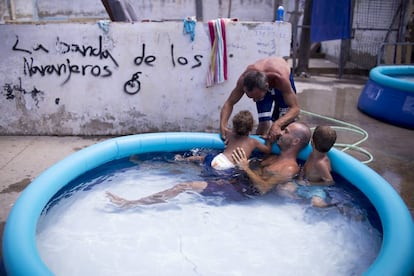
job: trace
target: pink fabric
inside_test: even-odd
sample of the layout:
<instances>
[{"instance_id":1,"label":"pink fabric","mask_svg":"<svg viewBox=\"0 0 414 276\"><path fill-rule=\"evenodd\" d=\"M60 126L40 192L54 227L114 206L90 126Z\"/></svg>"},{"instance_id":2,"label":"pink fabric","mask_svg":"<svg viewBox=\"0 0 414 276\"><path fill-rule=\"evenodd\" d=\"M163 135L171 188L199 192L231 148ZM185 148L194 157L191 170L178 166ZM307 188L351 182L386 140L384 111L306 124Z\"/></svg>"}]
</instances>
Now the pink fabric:
<instances>
[{"instance_id":1,"label":"pink fabric","mask_svg":"<svg viewBox=\"0 0 414 276\"><path fill-rule=\"evenodd\" d=\"M207 77L207 87L213 86L215 84L221 83L227 80L228 71L227 68L227 59L226 36L226 19L217 19L215 20L210 20L208 23L210 38L212 49L209 69Z\"/></svg>"}]
</instances>

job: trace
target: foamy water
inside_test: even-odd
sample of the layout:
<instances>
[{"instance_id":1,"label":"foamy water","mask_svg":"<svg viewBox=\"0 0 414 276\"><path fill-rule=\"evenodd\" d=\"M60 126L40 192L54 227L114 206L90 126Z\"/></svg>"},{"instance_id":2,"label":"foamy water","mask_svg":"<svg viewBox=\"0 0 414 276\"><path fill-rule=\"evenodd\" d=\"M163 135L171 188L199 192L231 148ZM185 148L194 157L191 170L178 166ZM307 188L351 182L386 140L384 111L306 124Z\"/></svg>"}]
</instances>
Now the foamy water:
<instances>
[{"instance_id":1,"label":"foamy water","mask_svg":"<svg viewBox=\"0 0 414 276\"><path fill-rule=\"evenodd\" d=\"M160 162L156 163L144 162L137 167L114 173L104 179L90 180L89 184L103 181L87 190L75 192L71 197L62 198L40 218L37 230L37 246L43 260L55 275L361 275L377 256L381 243L381 235L365 220L356 220L342 214L334 207L322 210L313 208L308 205L285 201L273 194L244 201L221 204L222 199L218 197L204 197L195 193L182 194L166 203L124 210L114 207L105 196L105 190L130 199L135 199L170 187L181 181L200 179L200 169L194 165Z\"/></svg>"}]
</instances>

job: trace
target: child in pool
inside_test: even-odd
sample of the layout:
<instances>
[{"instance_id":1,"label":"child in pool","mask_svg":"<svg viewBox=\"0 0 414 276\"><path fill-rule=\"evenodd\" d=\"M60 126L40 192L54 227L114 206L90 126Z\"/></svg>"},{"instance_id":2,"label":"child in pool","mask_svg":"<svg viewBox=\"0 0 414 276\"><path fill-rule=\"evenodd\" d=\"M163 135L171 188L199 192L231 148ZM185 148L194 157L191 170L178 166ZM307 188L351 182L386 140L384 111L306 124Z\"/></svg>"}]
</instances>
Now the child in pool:
<instances>
[{"instance_id":1,"label":"child in pool","mask_svg":"<svg viewBox=\"0 0 414 276\"><path fill-rule=\"evenodd\" d=\"M311 139L312 151L304 165L302 170L296 182L290 182L278 188L281 190L290 193L294 193L299 196L310 199L312 206L319 207L325 207L329 206L326 201L327 194L321 186L330 185L335 184L331 172L331 166L329 158L327 155L328 151L332 148L337 139L336 131L332 128L328 126L317 126L314 131Z\"/></svg>"},{"instance_id":2,"label":"child in pool","mask_svg":"<svg viewBox=\"0 0 414 276\"><path fill-rule=\"evenodd\" d=\"M227 170L235 167L232 157L232 152L237 148L243 148L246 154L247 158L249 158L252 152L256 149L267 154L271 153L272 147L271 143L268 139L264 145L256 139L249 137L249 135L253 128L254 122L252 114L248 110L238 112L233 118L233 129L226 134L227 142L224 152L214 156L212 155L191 156L185 158L179 155L175 155L175 160L182 161L205 162L213 168L217 170Z\"/></svg>"},{"instance_id":3,"label":"child in pool","mask_svg":"<svg viewBox=\"0 0 414 276\"><path fill-rule=\"evenodd\" d=\"M331 174L331 166L329 158L327 155L328 151L332 148L337 139L336 131L332 128L328 126L317 126L314 131L311 142L313 150L312 151L304 165L303 170L303 177L308 181L314 185L330 185L334 183L333 178Z\"/></svg>"},{"instance_id":4,"label":"child in pool","mask_svg":"<svg viewBox=\"0 0 414 276\"><path fill-rule=\"evenodd\" d=\"M202 162L208 163L212 167L217 170L227 170L235 167L232 157L232 152L237 148L243 148L248 158L254 150L257 149L265 153L270 153L272 149L271 143L268 139L264 145L257 139L249 137L249 133L252 131L254 122L252 114L248 111L241 111L233 117L233 130L227 134L228 143L223 153L214 156L210 155L204 156L193 156L184 158L180 155L176 156L176 160L184 160ZM128 208L140 205L147 205L166 202L168 199L172 198L185 191L194 191L204 195L224 194L228 197L236 199L240 199L248 188L245 187L232 185L230 179L226 180L221 179L215 182L201 181L195 181L180 183L166 190L135 200L128 200L106 191L106 194L112 203L122 208Z\"/></svg>"}]
</instances>

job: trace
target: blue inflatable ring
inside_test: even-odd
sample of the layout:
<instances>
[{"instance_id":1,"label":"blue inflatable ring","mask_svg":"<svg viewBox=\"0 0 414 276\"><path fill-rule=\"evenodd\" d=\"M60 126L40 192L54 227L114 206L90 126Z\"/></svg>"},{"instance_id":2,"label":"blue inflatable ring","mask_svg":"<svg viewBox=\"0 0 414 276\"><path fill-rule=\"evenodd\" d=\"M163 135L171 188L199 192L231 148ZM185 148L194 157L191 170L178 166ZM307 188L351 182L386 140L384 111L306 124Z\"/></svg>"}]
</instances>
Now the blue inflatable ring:
<instances>
[{"instance_id":1,"label":"blue inflatable ring","mask_svg":"<svg viewBox=\"0 0 414 276\"><path fill-rule=\"evenodd\" d=\"M414 66L404 65L398 66L380 66L373 68L370 72L369 79L364 88L358 100L358 108L365 113L380 120L396 125L412 129L414 129Z\"/></svg>"},{"instance_id":2,"label":"blue inflatable ring","mask_svg":"<svg viewBox=\"0 0 414 276\"><path fill-rule=\"evenodd\" d=\"M156 133L152 134L141 134L121 137L112 139L93 145L71 155L49 168L39 176L23 191L10 212L5 228L3 239L3 256L6 270L9 275L52 275L52 273L41 259L36 247L36 225L43 209L51 198L65 185L82 174L107 162L140 153L155 152L183 151L198 147L217 149L223 149L223 143L218 134L196 133ZM411 275L414 270L414 224L409 211L401 198L388 182L371 169L350 156L333 148L329 154L332 161L333 170L340 174L364 193L375 207L380 217L383 228L383 240L381 249L376 259L366 272L365 275ZM309 146L300 153L299 158L305 160L311 151ZM274 152L278 153L278 148L274 146Z\"/></svg>"}]
</instances>

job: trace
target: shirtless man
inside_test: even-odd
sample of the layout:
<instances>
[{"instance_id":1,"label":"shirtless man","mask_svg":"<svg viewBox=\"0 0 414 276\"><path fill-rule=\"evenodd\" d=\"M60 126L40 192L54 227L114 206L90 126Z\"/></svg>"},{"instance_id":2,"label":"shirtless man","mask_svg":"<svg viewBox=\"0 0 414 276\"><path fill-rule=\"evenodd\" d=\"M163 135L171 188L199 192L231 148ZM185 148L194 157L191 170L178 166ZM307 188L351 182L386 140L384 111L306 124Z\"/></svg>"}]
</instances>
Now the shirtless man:
<instances>
[{"instance_id":1,"label":"shirtless man","mask_svg":"<svg viewBox=\"0 0 414 276\"><path fill-rule=\"evenodd\" d=\"M212 182L202 181L196 181L181 183L176 185L169 189L135 200L128 200L107 192L107 195L111 202L120 207L127 208L142 205L161 203L186 191L194 191L206 196L216 195L220 195L233 200L239 200L245 197L246 194L251 195L264 194L268 192L277 185L289 181L299 174L299 166L296 160L298 154L309 142L311 135L310 128L300 122L295 122L288 125L282 132L277 142L280 149L280 155L271 155L262 161L259 169L255 170L250 169L248 157L243 148L237 147L232 154L232 158L239 168L245 170L251 181L247 187L246 183L231 183L231 181L221 180Z\"/></svg>"},{"instance_id":2,"label":"shirtless man","mask_svg":"<svg viewBox=\"0 0 414 276\"><path fill-rule=\"evenodd\" d=\"M283 58L275 57L271 57L259 60L255 63L248 66L239 78L235 87L222 107L220 117L220 130L222 138L226 141L226 132L228 121L233 110L233 107L242 97L244 93L256 103L259 117L259 124L255 134L267 136L273 143L281 133L283 127L295 120L299 114L300 108L298 104L293 80L288 63ZM273 112L271 110L274 101L275 105ZM274 121L272 125L270 121Z\"/></svg>"},{"instance_id":3,"label":"shirtless man","mask_svg":"<svg viewBox=\"0 0 414 276\"><path fill-rule=\"evenodd\" d=\"M278 188L279 192L290 197L298 197L308 199L310 199L311 205L315 207L327 207L332 205L327 203L327 194L322 186L332 185L334 182L331 172L331 166L329 158L327 154L328 152L333 146L337 138L336 131L332 128L328 126L317 126L313 133L311 143L312 147L312 151L307 159L299 176L298 180L288 182L279 186Z\"/></svg>"},{"instance_id":4,"label":"shirtless man","mask_svg":"<svg viewBox=\"0 0 414 276\"><path fill-rule=\"evenodd\" d=\"M237 148L233 153L233 159L237 166L246 172L255 188L262 194L264 194L268 192L278 185L288 182L298 175L300 171L299 165L297 162L297 156L300 151L308 145L311 137L311 132L308 126L298 122L294 122L286 126L276 142L280 149L280 155L271 155L260 163L259 169L252 170L249 165L249 161L246 156L244 150L241 148Z\"/></svg>"}]
</instances>

